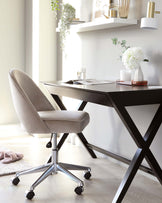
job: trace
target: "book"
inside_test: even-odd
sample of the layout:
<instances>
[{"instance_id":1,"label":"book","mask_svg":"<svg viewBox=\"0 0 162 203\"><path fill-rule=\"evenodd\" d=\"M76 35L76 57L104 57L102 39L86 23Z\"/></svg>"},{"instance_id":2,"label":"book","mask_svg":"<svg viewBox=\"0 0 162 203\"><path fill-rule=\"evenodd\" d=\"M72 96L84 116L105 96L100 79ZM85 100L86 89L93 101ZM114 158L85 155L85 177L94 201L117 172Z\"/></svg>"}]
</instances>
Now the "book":
<instances>
[{"instance_id":1,"label":"book","mask_svg":"<svg viewBox=\"0 0 162 203\"><path fill-rule=\"evenodd\" d=\"M115 81L108 80L104 80L90 79L87 79L83 80L70 80L64 83L71 84L86 85L94 85L105 84L112 83Z\"/></svg>"}]
</instances>

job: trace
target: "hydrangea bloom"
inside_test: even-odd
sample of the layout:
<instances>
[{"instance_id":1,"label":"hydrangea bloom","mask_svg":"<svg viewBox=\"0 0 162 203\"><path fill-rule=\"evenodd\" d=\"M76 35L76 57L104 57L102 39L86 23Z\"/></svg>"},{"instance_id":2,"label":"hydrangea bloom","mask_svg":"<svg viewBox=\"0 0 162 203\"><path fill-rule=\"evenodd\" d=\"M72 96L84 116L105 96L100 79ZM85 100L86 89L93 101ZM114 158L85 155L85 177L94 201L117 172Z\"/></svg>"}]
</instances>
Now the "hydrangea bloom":
<instances>
[{"instance_id":1,"label":"hydrangea bloom","mask_svg":"<svg viewBox=\"0 0 162 203\"><path fill-rule=\"evenodd\" d=\"M139 67L139 64L142 60L143 62L144 56L142 49L139 47L131 47L133 48L129 48L123 53L122 57L122 61L126 68L129 69L135 69Z\"/></svg>"}]
</instances>

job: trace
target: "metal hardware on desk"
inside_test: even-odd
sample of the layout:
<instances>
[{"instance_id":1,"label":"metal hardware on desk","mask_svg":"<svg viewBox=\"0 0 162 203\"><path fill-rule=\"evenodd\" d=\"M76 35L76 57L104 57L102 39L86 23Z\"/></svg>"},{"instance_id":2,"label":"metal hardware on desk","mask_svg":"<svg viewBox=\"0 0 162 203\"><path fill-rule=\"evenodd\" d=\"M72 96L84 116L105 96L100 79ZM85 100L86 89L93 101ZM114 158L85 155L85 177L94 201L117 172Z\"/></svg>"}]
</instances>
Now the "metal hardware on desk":
<instances>
[{"instance_id":1,"label":"metal hardware on desk","mask_svg":"<svg viewBox=\"0 0 162 203\"><path fill-rule=\"evenodd\" d=\"M121 203L136 173L140 169L150 174L155 175L162 185L162 170L150 149L150 146L153 141L158 130L162 122L162 86L161 88L140 87L122 86L114 84L95 85L87 86L78 85L77 87L72 85L66 85L63 83L44 83L47 88L56 101L62 101L56 97L65 96L81 100L83 101L80 110L83 110L86 104L89 102L106 106L114 108L128 131L130 135L136 144L138 148L132 160L129 160L124 157L118 155L93 145L89 143L85 139L83 134L77 136L80 136L81 140L90 153L93 158L93 149L109 156L125 163L129 164L128 169L120 185L112 202L115 203ZM127 111L125 107L128 106L143 105L147 104L160 104L160 105L147 130L143 138L134 122ZM144 158L145 158L151 168L146 167L141 165ZM60 108L64 108L64 104L60 104Z\"/></svg>"}]
</instances>

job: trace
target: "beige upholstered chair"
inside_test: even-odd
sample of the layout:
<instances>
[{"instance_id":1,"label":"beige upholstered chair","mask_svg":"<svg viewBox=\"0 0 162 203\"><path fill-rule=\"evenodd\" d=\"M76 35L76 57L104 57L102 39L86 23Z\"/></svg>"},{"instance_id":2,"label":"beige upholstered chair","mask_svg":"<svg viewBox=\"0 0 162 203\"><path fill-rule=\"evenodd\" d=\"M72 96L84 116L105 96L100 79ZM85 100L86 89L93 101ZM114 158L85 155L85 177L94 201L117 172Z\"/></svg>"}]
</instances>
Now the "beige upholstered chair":
<instances>
[{"instance_id":1,"label":"beige upholstered chair","mask_svg":"<svg viewBox=\"0 0 162 203\"><path fill-rule=\"evenodd\" d=\"M57 133L77 133L81 132L86 127L89 122L89 117L88 113L80 111L63 111L55 110L46 97L28 75L19 70L14 69L9 72L9 79L14 106L18 117L20 121L28 133L51 133L52 139L52 161L44 165L17 173L15 177L11 180L14 185L17 185L20 180L18 176L36 172L45 171L33 184L30 189L26 194L27 199L32 199L34 195L34 188L38 185L46 178L50 175L54 174L58 171L62 172L69 176L70 178L78 183L78 185L75 189L76 194L81 194L83 191L83 182L68 170L81 170L85 171L84 178L89 179L91 175L89 167L67 164L58 162L57 137Z\"/></svg>"}]
</instances>

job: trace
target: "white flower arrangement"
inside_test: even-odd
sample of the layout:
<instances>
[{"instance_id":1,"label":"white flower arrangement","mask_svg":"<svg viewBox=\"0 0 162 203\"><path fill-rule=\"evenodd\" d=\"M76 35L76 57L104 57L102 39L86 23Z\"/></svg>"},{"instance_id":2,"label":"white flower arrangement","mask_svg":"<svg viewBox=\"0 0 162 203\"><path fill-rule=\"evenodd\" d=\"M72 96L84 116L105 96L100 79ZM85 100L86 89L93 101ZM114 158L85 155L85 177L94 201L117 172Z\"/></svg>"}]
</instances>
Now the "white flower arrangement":
<instances>
[{"instance_id":1,"label":"white flower arrangement","mask_svg":"<svg viewBox=\"0 0 162 203\"><path fill-rule=\"evenodd\" d=\"M114 45L120 45L122 49L122 54L120 55L120 59L121 59L123 63L126 68L126 69L130 70L138 68L141 61L148 62L149 62L149 60L144 58L144 55L141 47L129 47L131 46L127 45L127 41L125 40L119 41L118 38L112 38L112 41Z\"/></svg>"},{"instance_id":2,"label":"white flower arrangement","mask_svg":"<svg viewBox=\"0 0 162 203\"><path fill-rule=\"evenodd\" d=\"M144 60L144 55L141 47L130 47L132 48L128 48L123 54L122 57L122 61L126 68L127 69L135 69L139 67L140 62Z\"/></svg>"}]
</instances>

